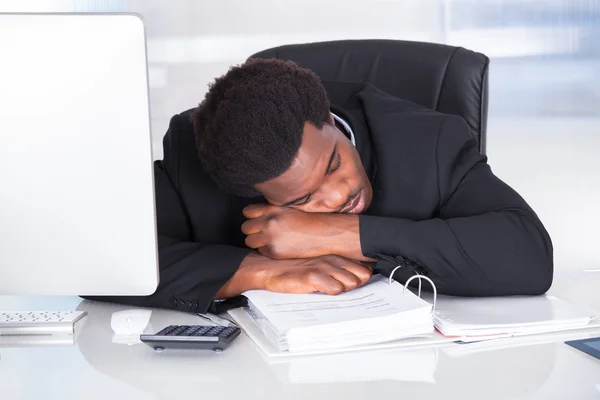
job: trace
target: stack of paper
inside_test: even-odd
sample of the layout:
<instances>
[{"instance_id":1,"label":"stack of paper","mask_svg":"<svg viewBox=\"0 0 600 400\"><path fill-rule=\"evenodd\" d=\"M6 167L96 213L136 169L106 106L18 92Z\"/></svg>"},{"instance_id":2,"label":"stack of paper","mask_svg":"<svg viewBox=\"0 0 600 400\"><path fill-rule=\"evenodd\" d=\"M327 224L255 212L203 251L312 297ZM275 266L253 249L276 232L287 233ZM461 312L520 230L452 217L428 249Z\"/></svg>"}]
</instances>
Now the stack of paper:
<instances>
[{"instance_id":1,"label":"stack of paper","mask_svg":"<svg viewBox=\"0 0 600 400\"><path fill-rule=\"evenodd\" d=\"M495 340L472 341L461 343L456 343L456 345L442 347L443 352L452 358L466 356L478 353L528 346L582 339L600 334L600 322L596 319L581 329L572 329L565 331L559 331L531 334L533 333L515 333L510 335L498 337L494 337Z\"/></svg>"},{"instance_id":2,"label":"stack of paper","mask_svg":"<svg viewBox=\"0 0 600 400\"><path fill-rule=\"evenodd\" d=\"M385 351L395 349L405 350L406 349L421 349L437 347L442 347L454 345L456 338L447 337L437 331L427 333L413 337L396 340L388 342L374 344L370 344L341 348L315 349L311 350L288 352L290 351L280 351L265 335L257 324L255 319L250 316L246 307L228 310L228 314L243 331L248 338L253 341L268 359L285 359L296 358L300 356L309 356L337 354L351 352L360 352Z\"/></svg>"},{"instance_id":3,"label":"stack of paper","mask_svg":"<svg viewBox=\"0 0 600 400\"><path fill-rule=\"evenodd\" d=\"M320 349L333 349L387 342L403 338L419 336L433 332L432 305L409 291L404 291L403 286L396 282L389 284L383 276L376 275L363 287L335 296L330 296L323 294L284 294L265 291L249 291L243 294L248 298L249 305L246 312L269 340L280 351L299 352Z\"/></svg>"},{"instance_id":4,"label":"stack of paper","mask_svg":"<svg viewBox=\"0 0 600 400\"><path fill-rule=\"evenodd\" d=\"M444 296L438 296L437 308L434 314L434 321L436 328L446 336L457 337L466 342L530 334L563 331L587 327L595 316L595 311L579 307L553 296L522 296L479 298L464 298Z\"/></svg>"}]
</instances>

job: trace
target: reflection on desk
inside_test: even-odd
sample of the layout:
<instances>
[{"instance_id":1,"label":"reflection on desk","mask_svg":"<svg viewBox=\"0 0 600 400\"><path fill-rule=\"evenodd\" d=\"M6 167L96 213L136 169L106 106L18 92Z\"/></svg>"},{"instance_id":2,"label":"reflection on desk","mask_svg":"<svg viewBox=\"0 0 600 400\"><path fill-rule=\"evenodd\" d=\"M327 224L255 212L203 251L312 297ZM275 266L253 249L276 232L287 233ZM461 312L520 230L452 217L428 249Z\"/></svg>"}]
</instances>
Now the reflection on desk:
<instances>
[{"instance_id":1,"label":"reflection on desk","mask_svg":"<svg viewBox=\"0 0 600 400\"><path fill-rule=\"evenodd\" d=\"M426 397L453 393L457 395L468 387L469 398L495 398L520 397L534 392L545 382L553 368L556 350L555 344L505 350L456 359L451 358L433 348L429 349L347 353L318 356L309 356L273 361L265 358L249 339L243 335L227 350L219 355L213 352L174 350L158 353L143 344L125 346L114 342L110 321L114 312L128 310L125 306L98 303L86 300L77 309L88 311L89 319L78 343L81 353L87 362L99 372L159 397L186 395L195 391L218 393L223 396L236 396L243 395L247 398L332 398L371 398L373 391L384 393L400 390L404 397ZM172 324L200 324L204 322L194 315L164 310L154 310L148 323L157 329ZM507 365L515 366L513 371L502 370Z\"/></svg>"},{"instance_id":2,"label":"reflection on desk","mask_svg":"<svg viewBox=\"0 0 600 400\"><path fill-rule=\"evenodd\" d=\"M266 359L267 362L271 361L271 367L281 382L296 383L307 383L362 382L386 380L412 382L435 383L435 373L438 361L438 349L433 347L424 349L388 350L383 350L329 354L325 355Z\"/></svg>"}]
</instances>

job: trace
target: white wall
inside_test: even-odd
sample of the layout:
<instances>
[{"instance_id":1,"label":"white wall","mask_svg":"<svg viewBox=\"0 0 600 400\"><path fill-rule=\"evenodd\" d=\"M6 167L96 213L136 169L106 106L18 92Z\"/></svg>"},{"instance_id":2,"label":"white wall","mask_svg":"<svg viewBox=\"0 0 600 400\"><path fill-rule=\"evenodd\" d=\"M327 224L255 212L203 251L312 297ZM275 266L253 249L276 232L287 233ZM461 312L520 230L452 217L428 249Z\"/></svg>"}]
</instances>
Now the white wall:
<instances>
[{"instance_id":1,"label":"white wall","mask_svg":"<svg viewBox=\"0 0 600 400\"><path fill-rule=\"evenodd\" d=\"M348 38L386 38L431 41L463 46L486 54L492 58L490 73L490 112L488 126L488 153L493 170L526 198L544 221L554 240L558 274L585 268L600 268L600 245L595 227L600 226L600 215L596 212L600 197L600 126L600 0L590 0L389 0L115 0L102 1L80 0L36 1L0 0L0 11L56 12L75 11L83 12L130 11L142 14L147 22L152 108L152 123L156 157L160 159L162 152L160 141L173 114L196 105L201 99L210 81L258 50L281 44Z\"/></svg>"}]
</instances>

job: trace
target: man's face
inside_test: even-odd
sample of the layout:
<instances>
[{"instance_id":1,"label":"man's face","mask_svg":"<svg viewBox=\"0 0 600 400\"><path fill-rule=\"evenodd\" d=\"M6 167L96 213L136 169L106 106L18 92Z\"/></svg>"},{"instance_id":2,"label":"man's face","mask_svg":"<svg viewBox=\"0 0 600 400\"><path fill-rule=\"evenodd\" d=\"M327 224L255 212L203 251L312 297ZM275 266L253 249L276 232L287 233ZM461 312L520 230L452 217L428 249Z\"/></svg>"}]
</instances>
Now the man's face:
<instances>
[{"instance_id":1,"label":"man's face","mask_svg":"<svg viewBox=\"0 0 600 400\"><path fill-rule=\"evenodd\" d=\"M372 199L372 188L362 164L358 153L352 144L340 130L333 124L325 124L321 130L317 129L313 124L305 123L302 142L297 156L288 170L278 177L254 186L272 205L292 207L306 212L319 213L361 213L369 207Z\"/></svg>"}]
</instances>

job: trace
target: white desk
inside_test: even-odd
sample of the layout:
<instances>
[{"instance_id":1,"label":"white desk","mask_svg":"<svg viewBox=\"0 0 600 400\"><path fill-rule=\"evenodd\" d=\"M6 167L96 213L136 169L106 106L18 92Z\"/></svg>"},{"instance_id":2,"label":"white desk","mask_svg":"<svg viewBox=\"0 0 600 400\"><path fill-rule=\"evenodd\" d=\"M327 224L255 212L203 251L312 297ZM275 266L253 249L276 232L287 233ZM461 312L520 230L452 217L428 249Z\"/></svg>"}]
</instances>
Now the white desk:
<instances>
[{"instance_id":1,"label":"white desk","mask_svg":"<svg viewBox=\"0 0 600 400\"><path fill-rule=\"evenodd\" d=\"M274 362L267 360L246 336L242 334L226 352L170 351L156 352L144 344L131 345L114 343L110 322L112 313L129 307L85 301L75 297L60 298L0 297L0 309L87 310L89 315L74 345L0 348L0 396L1 400L18 399L176 399L180 398L277 399L385 399L389 398L486 399L521 399L546 398L569 399L600 399L600 361L565 345L561 340L600 336L599 330L584 334L564 334L554 342L485 351L468 355L450 356L454 344L447 348L356 353ZM600 310L600 272L556 280L551 293L577 303L586 304ZM155 332L170 324L203 324L202 320L192 315L162 310L153 310L146 332Z\"/></svg>"}]
</instances>

